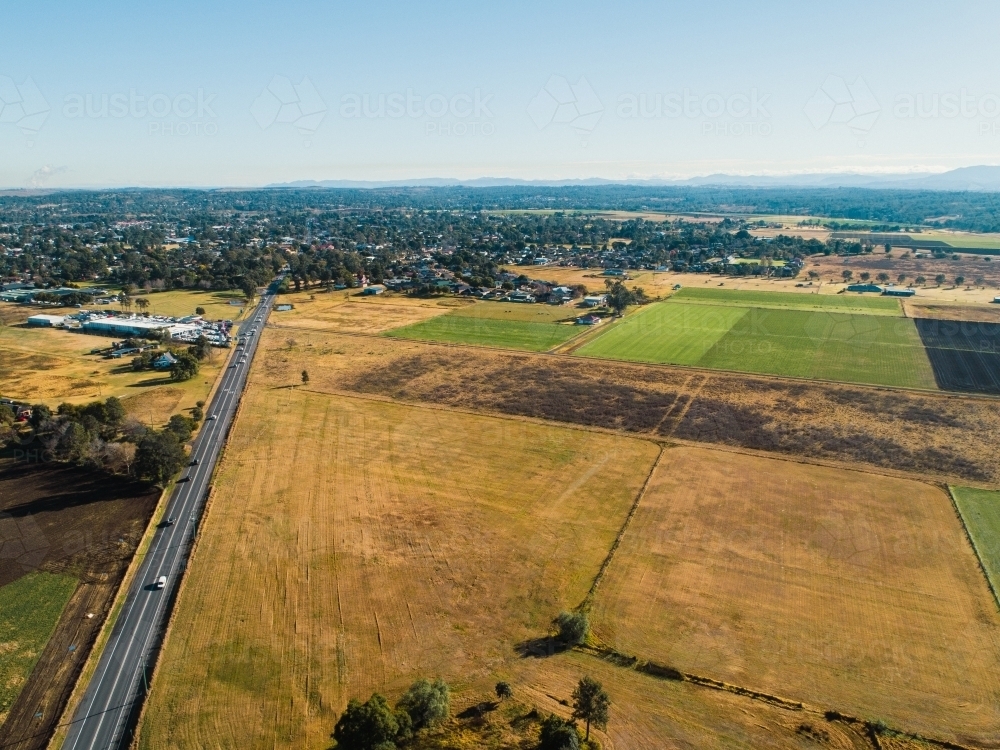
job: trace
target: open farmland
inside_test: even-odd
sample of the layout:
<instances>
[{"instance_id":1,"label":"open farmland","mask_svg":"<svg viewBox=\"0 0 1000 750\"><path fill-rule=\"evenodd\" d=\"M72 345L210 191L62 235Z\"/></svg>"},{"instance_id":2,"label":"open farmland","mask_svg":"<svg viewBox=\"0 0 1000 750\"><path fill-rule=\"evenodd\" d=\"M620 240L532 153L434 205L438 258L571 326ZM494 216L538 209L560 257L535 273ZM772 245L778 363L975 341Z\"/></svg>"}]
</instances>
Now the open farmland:
<instances>
[{"instance_id":1,"label":"open farmland","mask_svg":"<svg viewBox=\"0 0 1000 750\"><path fill-rule=\"evenodd\" d=\"M783 748L799 750L821 747L842 750L872 750L862 727L852 727L844 722L828 721L821 715L789 710L734 694L710 689L687 682L660 679L609 663L588 654L569 652L548 659L530 660L509 678L515 686L515 695L536 705L541 712L568 716L570 710L552 698L567 698L581 676L589 675L603 683L612 700L612 718L606 731L594 733L608 750L650 750L664 748ZM919 743L886 744L882 748L926 750L927 746Z\"/></svg>"},{"instance_id":2,"label":"open farmland","mask_svg":"<svg viewBox=\"0 0 1000 750\"><path fill-rule=\"evenodd\" d=\"M310 373L309 389L332 393L358 393L581 425L828 460L855 462L951 480L1000 482L1000 458L994 446L1000 441L1000 415L993 400L956 397L933 392L889 392L864 386L786 380L716 371L693 372L678 368L602 360L598 368L589 358L481 349L471 350L392 338L351 336L298 331L293 346L276 346L264 352L259 376L276 390L299 384L302 368Z\"/></svg>"},{"instance_id":3,"label":"open farmland","mask_svg":"<svg viewBox=\"0 0 1000 750\"><path fill-rule=\"evenodd\" d=\"M963 487L952 487L952 493L964 523L985 571L992 584L994 591L1000 593L1000 491Z\"/></svg>"},{"instance_id":4,"label":"open farmland","mask_svg":"<svg viewBox=\"0 0 1000 750\"><path fill-rule=\"evenodd\" d=\"M154 510L160 492L141 484L61 464L24 462L24 454L32 448L25 446L18 461L6 456L0 460L0 725L3 747L13 750L35 750L45 747L93 643L109 611L114 595Z\"/></svg>"},{"instance_id":5,"label":"open farmland","mask_svg":"<svg viewBox=\"0 0 1000 750\"><path fill-rule=\"evenodd\" d=\"M918 388L935 388L934 374L912 320L884 315L863 315L841 312L788 309L765 309L733 305L677 302L670 300L636 312L588 341L576 351L577 355L670 364L680 364L757 373Z\"/></svg>"},{"instance_id":6,"label":"open farmland","mask_svg":"<svg viewBox=\"0 0 1000 750\"><path fill-rule=\"evenodd\" d=\"M77 580L71 576L36 571L0 587L0 726L2 726L12 705L23 687L54 630L69 599L77 587Z\"/></svg>"},{"instance_id":7,"label":"open farmland","mask_svg":"<svg viewBox=\"0 0 1000 750\"><path fill-rule=\"evenodd\" d=\"M577 351L578 354L626 360L689 365L697 365L719 340L743 317L749 312L747 308L670 302L650 305L635 311L621 322L617 322L604 331L600 331Z\"/></svg>"},{"instance_id":8,"label":"open farmland","mask_svg":"<svg viewBox=\"0 0 1000 750\"><path fill-rule=\"evenodd\" d=\"M270 321L274 326L370 334L404 326L442 315L473 302L454 298L432 299L416 298L392 293L364 296L355 290L347 290L330 292L315 289L281 295L278 304L288 303L293 305L293 310L273 312Z\"/></svg>"},{"instance_id":9,"label":"open farmland","mask_svg":"<svg viewBox=\"0 0 1000 750\"><path fill-rule=\"evenodd\" d=\"M944 321L926 319L916 319L915 324L928 355L938 386L945 390L1000 394L1000 323Z\"/></svg>"},{"instance_id":10,"label":"open farmland","mask_svg":"<svg viewBox=\"0 0 1000 750\"><path fill-rule=\"evenodd\" d=\"M726 304L747 307L774 309L823 310L878 315L901 315L900 301L895 298L854 294L830 294L732 289L710 288L687 286L675 292L672 298L686 302L699 302L713 304Z\"/></svg>"},{"instance_id":11,"label":"open farmland","mask_svg":"<svg viewBox=\"0 0 1000 750\"><path fill-rule=\"evenodd\" d=\"M521 661L515 645L546 632L552 616L583 599L658 452L649 442L624 437L271 387L259 368L244 401L155 676L141 731L141 747L328 747L330 730L349 697L381 690L395 698L416 676L443 676L458 692L491 690L497 672ZM264 341L280 346L271 331Z\"/></svg>"},{"instance_id":12,"label":"open farmland","mask_svg":"<svg viewBox=\"0 0 1000 750\"><path fill-rule=\"evenodd\" d=\"M554 307L529 304L516 304L496 302L483 302L458 309L446 315L389 331L386 335L395 337L538 351L545 351L566 341L582 331L571 323L580 311L562 306Z\"/></svg>"},{"instance_id":13,"label":"open farmland","mask_svg":"<svg viewBox=\"0 0 1000 750\"><path fill-rule=\"evenodd\" d=\"M1000 712L1000 624L995 605L947 496L937 487L908 480L680 446L667 451L594 600L592 618L597 639L616 650L688 672L956 741L980 744L995 741Z\"/></svg>"}]
</instances>

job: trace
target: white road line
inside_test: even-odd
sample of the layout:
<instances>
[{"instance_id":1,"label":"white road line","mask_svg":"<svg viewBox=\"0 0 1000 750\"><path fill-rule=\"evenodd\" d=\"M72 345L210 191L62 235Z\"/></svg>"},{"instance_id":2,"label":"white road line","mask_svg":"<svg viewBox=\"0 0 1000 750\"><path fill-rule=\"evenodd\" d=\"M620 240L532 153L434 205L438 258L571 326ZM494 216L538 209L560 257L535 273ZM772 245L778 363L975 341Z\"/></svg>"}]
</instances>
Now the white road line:
<instances>
[{"instance_id":1,"label":"white road line","mask_svg":"<svg viewBox=\"0 0 1000 750\"><path fill-rule=\"evenodd\" d=\"M177 570L184 557L181 550L190 529L196 523L194 513L199 497L211 475L199 460L198 467L189 475L190 479L167 507L171 515L191 513L188 521L181 526L171 526L169 532L163 531L141 564L139 575L134 582L133 600L120 622L121 627L113 645L101 655L105 663L100 679L92 680L86 692L91 693L86 712L70 750L77 747L87 725L96 717L97 723L88 748L92 749L101 736L105 721L110 713L117 717L127 705L133 686L143 665L151 637L158 629L162 606L168 594L155 598L152 620L146 621L147 610L154 597L145 595L136 620L135 607L155 566L157 579L166 567L170 573L171 591L178 585ZM221 451L221 421L234 418L236 405L242 393L242 387L238 389L231 387L249 378L249 362L224 375L222 386L230 386L223 390L221 402L210 407L210 413L216 417L210 427L196 439L192 456L211 457L212 471ZM141 641L137 666L128 682L125 695L117 709L110 711L110 704L116 696L123 672L130 660L144 621L147 622L145 636ZM271 300L264 299L250 320L255 326L262 313L266 318ZM93 709L101 692L108 692L102 710L95 716ZM119 662L111 688L104 687L114 660ZM122 658L115 659L127 630L131 632ZM111 730L111 741L115 739L121 725L116 717ZM247 353L252 357L257 349L257 339L252 339ZM182 543L173 547L179 531Z\"/></svg>"}]
</instances>

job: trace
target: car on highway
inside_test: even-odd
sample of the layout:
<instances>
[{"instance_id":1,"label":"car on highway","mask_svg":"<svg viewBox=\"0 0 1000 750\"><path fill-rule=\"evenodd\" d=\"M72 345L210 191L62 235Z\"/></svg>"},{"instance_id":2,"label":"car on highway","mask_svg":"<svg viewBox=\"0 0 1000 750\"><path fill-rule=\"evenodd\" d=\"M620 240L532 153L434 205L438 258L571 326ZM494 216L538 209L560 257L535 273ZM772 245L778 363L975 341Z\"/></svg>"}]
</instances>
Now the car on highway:
<instances>
[{"instance_id":1,"label":"car on highway","mask_svg":"<svg viewBox=\"0 0 1000 750\"><path fill-rule=\"evenodd\" d=\"M166 576L160 576L157 580L154 585L155 589L162 590L165 586L166 580Z\"/></svg>"},{"instance_id":2,"label":"car on highway","mask_svg":"<svg viewBox=\"0 0 1000 750\"><path fill-rule=\"evenodd\" d=\"M199 461L197 458L193 458L189 464L189 466L197 466L199 465Z\"/></svg>"},{"instance_id":3,"label":"car on highway","mask_svg":"<svg viewBox=\"0 0 1000 750\"><path fill-rule=\"evenodd\" d=\"M206 418L206 422L207 421L215 420L217 418L216 415L212 414Z\"/></svg>"}]
</instances>

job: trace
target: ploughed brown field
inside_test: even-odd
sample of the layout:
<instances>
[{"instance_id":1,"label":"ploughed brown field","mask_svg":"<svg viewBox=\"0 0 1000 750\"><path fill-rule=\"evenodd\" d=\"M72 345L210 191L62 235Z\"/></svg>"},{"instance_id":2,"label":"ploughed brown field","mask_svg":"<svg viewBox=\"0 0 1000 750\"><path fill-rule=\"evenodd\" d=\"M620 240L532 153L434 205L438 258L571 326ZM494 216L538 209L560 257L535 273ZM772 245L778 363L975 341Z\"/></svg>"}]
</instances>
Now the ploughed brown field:
<instances>
[{"instance_id":1,"label":"ploughed brown field","mask_svg":"<svg viewBox=\"0 0 1000 750\"><path fill-rule=\"evenodd\" d=\"M79 581L53 633L0 728L0 747L11 750L32 750L45 747L112 604L117 589L158 501L159 491L140 484L70 466L39 462L37 453L27 446L18 452L8 450L0 460L0 585L8 584L32 572L41 571L70 575Z\"/></svg>"},{"instance_id":2,"label":"ploughed brown field","mask_svg":"<svg viewBox=\"0 0 1000 750\"><path fill-rule=\"evenodd\" d=\"M299 383L303 368L310 374L309 390L363 394L612 429L658 437L719 444L796 456L866 464L884 468L976 482L1000 481L1000 416L995 401L858 386L824 384L687 369L488 350L379 338L296 331L292 342L282 329L275 344L262 353L261 377L275 387Z\"/></svg>"},{"instance_id":3,"label":"ploughed brown field","mask_svg":"<svg viewBox=\"0 0 1000 750\"><path fill-rule=\"evenodd\" d=\"M675 447L665 453L593 602L592 620L597 640L617 651L702 676L948 740L990 746L1000 738L1000 616L946 491L930 484L866 473L689 447Z\"/></svg>"}]
</instances>

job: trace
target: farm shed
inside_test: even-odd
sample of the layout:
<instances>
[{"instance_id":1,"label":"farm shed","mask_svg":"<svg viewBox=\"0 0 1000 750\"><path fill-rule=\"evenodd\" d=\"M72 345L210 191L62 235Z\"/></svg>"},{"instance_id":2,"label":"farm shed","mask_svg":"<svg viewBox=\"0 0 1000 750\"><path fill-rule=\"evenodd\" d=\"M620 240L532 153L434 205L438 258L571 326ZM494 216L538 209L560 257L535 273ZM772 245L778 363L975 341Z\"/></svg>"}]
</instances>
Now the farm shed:
<instances>
[{"instance_id":1,"label":"farm shed","mask_svg":"<svg viewBox=\"0 0 1000 750\"><path fill-rule=\"evenodd\" d=\"M883 288L875 284L867 283L861 283L857 284L852 284L847 287L846 291L850 292L867 293L865 292L881 293L883 292Z\"/></svg>"},{"instance_id":2,"label":"farm shed","mask_svg":"<svg viewBox=\"0 0 1000 750\"><path fill-rule=\"evenodd\" d=\"M53 315L40 314L30 316L27 321L28 325L42 327L54 327L63 326L65 321L65 316L59 315Z\"/></svg>"}]
</instances>

